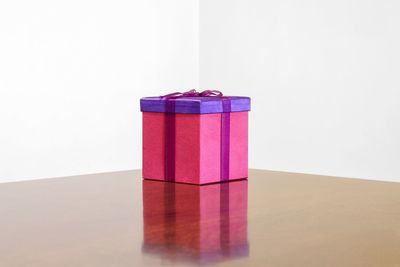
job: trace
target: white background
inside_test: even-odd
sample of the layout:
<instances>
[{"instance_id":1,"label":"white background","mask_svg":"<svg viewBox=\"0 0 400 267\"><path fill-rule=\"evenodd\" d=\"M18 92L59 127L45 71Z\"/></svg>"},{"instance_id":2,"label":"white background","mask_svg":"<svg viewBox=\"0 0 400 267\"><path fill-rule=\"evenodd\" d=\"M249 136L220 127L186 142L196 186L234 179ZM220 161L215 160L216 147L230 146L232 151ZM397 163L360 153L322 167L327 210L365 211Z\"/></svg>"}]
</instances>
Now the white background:
<instances>
[{"instance_id":1,"label":"white background","mask_svg":"<svg viewBox=\"0 0 400 267\"><path fill-rule=\"evenodd\" d=\"M221 90L228 94L250 95L253 100L250 125L250 167L278 170L386 180L400 180L400 83L399 79L400 45L400 3L395 1L325 1L199 0L67 1L0 1L0 182L141 168L141 116L138 102L140 97L196 88Z\"/></svg>"},{"instance_id":2,"label":"white background","mask_svg":"<svg viewBox=\"0 0 400 267\"><path fill-rule=\"evenodd\" d=\"M251 114L250 149L250 166L258 168L375 179L400 180L400 1L356 0L315 1L311 0L250 0L200 0L200 87L205 88L212 86L237 94L245 92L253 98L253 110Z\"/></svg>"},{"instance_id":3,"label":"white background","mask_svg":"<svg viewBox=\"0 0 400 267\"><path fill-rule=\"evenodd\" d=\"M92 0L58 1L40 1L19 0L13 1L0 1L0 181L7 181L131 169L141 167L141 114L139 110L139 98L197 86L198 16L197 2L185 0L102 1Z\"/></svg>"}]
</instances>

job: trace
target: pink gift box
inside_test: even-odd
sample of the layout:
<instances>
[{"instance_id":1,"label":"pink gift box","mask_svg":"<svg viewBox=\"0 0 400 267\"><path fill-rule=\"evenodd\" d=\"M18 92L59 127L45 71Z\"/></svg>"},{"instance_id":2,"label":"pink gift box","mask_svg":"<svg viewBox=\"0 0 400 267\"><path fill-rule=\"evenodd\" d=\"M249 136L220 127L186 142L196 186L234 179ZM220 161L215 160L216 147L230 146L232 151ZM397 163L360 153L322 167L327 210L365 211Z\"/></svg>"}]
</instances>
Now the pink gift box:
<instances>
[{"instance_id":1,"label":"pink gift box","mask_svg":"<svg viewBox=\"0 0 400 267\"><path fill-rule=\"evenodd\" d=\"M205 184L231 180L244 179L248 177L248 112L250 108L250 97L229 97L218 95L203 96L196 92L195 96L190 96L181 95L169 97L147 97L141 99L141 110L143 114L143 179L150 179L195 184Z\"/></svg>"},{"instance_id":2,"label":"pink gift box","mask_svg":"<svg viewBox=\"0 0 400 267\"><path fill-rule=\"evenodd\" d=\"M173 260L187 260L205 263L214 263L227 258L247 257L249 253L249 247L247 237L247 180L237 181L226 183L221 183L204 186L195 186L186 184L170 183L163 183L156 181L143 180L143 201L144 237L143 248L144 252L158 254L163 257L169 257Z\"/></svg>"}]
</instances>

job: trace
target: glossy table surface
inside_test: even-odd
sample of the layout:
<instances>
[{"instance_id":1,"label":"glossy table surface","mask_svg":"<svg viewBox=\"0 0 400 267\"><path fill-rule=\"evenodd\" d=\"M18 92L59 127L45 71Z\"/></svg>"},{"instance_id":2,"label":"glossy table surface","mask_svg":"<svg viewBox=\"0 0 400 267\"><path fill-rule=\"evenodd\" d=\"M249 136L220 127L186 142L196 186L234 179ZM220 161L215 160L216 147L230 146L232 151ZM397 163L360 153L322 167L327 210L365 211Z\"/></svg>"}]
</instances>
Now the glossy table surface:
<instances>
[{"instance_id":1,"label":"glossy table surface","mask_svg":"<svg viewBox=\"0 0 400 267\"><path fill-rule=\"evenodd\" d=\"M228 266L400 266L400 183L383 182L256 170L250 170L249 180L202 186L185 185L142 180L139 170L0 184L0 266L27 266L31 267L62 266L170 266L205 265Z\"/></svg>"}]
</instances>

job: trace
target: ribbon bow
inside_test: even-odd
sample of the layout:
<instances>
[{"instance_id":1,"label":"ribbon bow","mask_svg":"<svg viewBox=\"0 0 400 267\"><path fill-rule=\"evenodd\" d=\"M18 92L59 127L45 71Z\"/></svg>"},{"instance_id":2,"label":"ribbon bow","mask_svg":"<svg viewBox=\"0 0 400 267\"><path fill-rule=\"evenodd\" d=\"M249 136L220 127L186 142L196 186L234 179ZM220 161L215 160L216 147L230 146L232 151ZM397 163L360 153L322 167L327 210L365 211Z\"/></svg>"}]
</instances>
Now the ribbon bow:
<instances>
[{"instance_id":1,"label":"ribbon bow","mask_svg":"<svg viewBox=\"0 0 400 267\"><path fill-rule=\"evenodd\" d=\"M193 89L183 93L179 92L176 92L172 93L162 96L161 97L161 98L166 99L174 98L189 97L221 97L223 96L222 92L221 92L217 90L207 90L200 92L198 92L194 89Z\"/></svg>"}]
</instances>

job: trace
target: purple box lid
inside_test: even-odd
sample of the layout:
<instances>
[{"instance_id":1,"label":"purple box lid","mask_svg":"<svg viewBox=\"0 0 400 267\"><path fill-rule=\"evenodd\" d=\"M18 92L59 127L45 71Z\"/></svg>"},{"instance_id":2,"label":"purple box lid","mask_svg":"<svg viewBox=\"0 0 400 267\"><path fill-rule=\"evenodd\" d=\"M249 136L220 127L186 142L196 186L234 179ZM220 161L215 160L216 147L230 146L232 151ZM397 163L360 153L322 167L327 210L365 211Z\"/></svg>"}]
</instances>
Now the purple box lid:
<instances>
[{"instance_id":1,"label":"purple box lid","mask_svg":"<svg viewBox=\"0 0 400 267\"><path fill-rule=\"evenodd\" d=\"M201 114L231 112L250 111L250 98L242 96L231 96L217 97L181 97L173 99L168 99L161 97L145 97L140 99L141 112L171 112L178 113Z\"/></svg>"}]
</instances>

